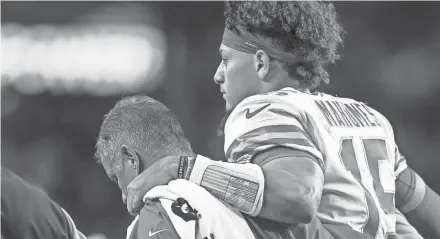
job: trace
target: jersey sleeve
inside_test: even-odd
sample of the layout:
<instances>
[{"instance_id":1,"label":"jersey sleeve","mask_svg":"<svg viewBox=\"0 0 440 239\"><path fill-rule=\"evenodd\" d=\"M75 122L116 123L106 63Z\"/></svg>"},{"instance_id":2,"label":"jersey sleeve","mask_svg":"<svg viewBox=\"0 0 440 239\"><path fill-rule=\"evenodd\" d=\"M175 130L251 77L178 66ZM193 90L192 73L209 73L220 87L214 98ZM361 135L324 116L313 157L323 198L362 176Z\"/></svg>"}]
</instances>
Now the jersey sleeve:
<instances>
[{"instance_id":1,"label":"jersey sleeve","mask_svg":"<svg viewBox=\"0 0 440 239\"><path fill-rule=\"evenodd\" d=\"M407 168L408 168L407 162L405 158L400 152L397 146L396 146L395 150L395 154L396 156L394 169L395 173L396 178L397 177Z\"/></svg>"},{"instance_id":2,"label":"jersey sleeve","mask_svg":"<svg viewBox=\"0 0 440 239\"><path fill-rule=\"evenodd\" d=\"M273 148L280 147L285 147L305 152L311 154L319 165L323 168L324 163L322 154L316 147L311 138L309 133L305 131L302 124L306 119L305 113L301 110L288 102L278 99L275 94L253 96L246 99L237 106L230 115L225 126L225 155L229 162L243 163L252 162L256 155Z\"/></svg>"}]
</instances>

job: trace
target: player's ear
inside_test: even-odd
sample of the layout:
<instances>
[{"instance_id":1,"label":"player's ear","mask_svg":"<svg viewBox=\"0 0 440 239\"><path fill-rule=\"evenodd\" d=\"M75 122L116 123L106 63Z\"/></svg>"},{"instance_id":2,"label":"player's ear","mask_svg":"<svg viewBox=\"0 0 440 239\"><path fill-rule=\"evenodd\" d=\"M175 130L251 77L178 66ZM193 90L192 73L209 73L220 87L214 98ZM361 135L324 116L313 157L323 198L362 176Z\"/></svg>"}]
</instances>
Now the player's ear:
<instances>
[{"instance_id":1,"label":"player's ear","mask_svg":"<svg viewBox=\"0 0 440 239\"><path fill-rule=\"evenodd\" d=\"M138 175L141 171L141 167L142 167L140 158L135 149L127 145L123 145L122 144L121 149L122 160L135 170Z\"/></svg>"},{"instance_id":2,"label":"player's ear","mask_svg":"<svg viewBox=\"0 0 440 239\"><path fill-rule=\"evenodd\" d=\"M255 53L254 58L255 69L258 77L258 78L263 81L268 81L267 76L269 72L270 68L270 58L265 51L261 50L259 50Z\"/></svg>"}]
</instances>

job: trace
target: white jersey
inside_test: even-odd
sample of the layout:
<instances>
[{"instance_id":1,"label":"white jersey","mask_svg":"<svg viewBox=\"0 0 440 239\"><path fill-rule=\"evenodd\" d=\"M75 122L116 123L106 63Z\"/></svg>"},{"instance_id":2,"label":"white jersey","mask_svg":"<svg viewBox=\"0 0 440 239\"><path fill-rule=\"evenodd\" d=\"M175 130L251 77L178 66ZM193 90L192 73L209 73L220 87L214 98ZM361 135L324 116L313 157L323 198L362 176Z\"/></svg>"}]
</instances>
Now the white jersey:
<instances>
[{"instance_id":1,"label":"white jersey","mask_svg":"<svg viewBox=\"0 0 440 239\"><path fill-rule=\"evenodd\" d=\"M229 162L242 163L251 162L256 154L265 150L276 147L287 147L307 152L313 156L324 171L325 181L318 216L323 223L332 224L345 224L371 238L381 239L394 234L396 222L394 197L396 176L407 167L406 161L398 152L391 126L385 117L363 103L351 99L335 97L324 94L310 94L302 93L292 88L285 88L281 90L249 97L238 104L229 117L225 126L225 154Z\"/></svg>"}]
</instances>

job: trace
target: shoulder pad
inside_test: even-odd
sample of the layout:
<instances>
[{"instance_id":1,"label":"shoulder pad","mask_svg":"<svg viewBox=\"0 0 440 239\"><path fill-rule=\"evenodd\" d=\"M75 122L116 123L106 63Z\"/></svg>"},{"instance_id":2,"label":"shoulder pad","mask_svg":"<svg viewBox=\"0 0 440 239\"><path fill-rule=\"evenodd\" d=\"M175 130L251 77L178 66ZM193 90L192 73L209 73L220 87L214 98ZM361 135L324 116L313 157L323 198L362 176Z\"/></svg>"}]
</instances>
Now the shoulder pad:
<instances>
[{"instance_id":1,"label":"shoulder pad","mask_svg":"<svg viewBox=\"0 0 440 239\"><path fill-rule=\"evenodd\" d=\"M294 91L282 90L280 91L257 95L249 97L242 101L231 113L225 125L225 155L229 162L250 162L257 153L271 148L280 146L293 148L299 150L308 152L317 157L322 158L321 154L316 148L310 139L309 135L304 129L303 124L306 120L305 111L290 101L300 98L292 97L288 97L299 93Z\"/></svg>"}]
</instances>

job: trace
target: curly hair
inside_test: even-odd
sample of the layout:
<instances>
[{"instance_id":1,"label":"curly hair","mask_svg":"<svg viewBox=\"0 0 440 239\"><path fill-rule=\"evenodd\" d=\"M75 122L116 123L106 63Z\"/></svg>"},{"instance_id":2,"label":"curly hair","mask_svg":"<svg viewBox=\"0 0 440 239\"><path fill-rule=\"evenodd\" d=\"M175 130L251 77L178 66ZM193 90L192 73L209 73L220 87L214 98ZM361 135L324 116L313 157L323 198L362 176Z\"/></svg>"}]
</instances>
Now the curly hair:
<instances>
[{"instance_id":1,"label":"curly hair","mask_svg":"<svg viewBox=\"0 0 440 239\"><path fill-rule=\"evenodd\" d=\"M342 27L338 20L338 16L332 3L327 2L307 1L227 1L225 4L225 20L226 28L238 34L239 34L237 27L241 26L262 40L277 48L287 52L294 53L301 56L300 62L296 64L281 62L291 78L300 76L300 88L312 89L318 86L322 82L329 83L329 77L328 73L324 68L328 63L333 63L341 57L337 53L338 47L343 44L343 36L344 32Z\"/></svg>"}]
</instances>

